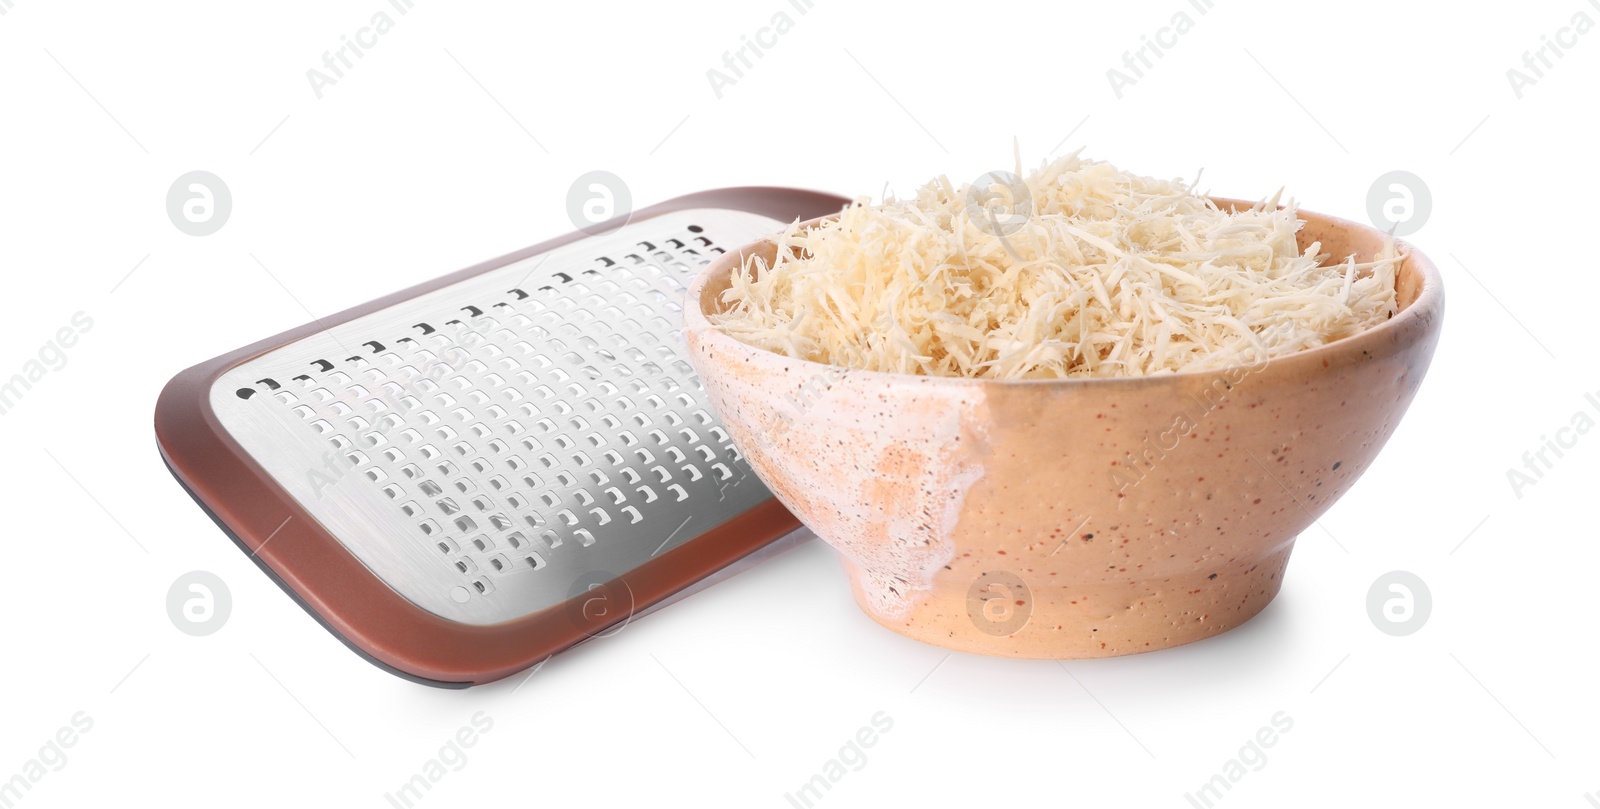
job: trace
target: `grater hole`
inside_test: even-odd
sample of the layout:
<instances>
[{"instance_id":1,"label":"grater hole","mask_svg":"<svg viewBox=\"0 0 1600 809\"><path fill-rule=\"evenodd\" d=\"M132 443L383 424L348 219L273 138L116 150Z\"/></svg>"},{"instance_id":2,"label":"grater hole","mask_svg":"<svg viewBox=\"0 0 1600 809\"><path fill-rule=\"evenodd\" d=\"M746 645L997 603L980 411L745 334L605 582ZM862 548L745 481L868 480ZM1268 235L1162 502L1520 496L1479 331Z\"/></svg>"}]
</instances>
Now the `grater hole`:
<instances>
[{"instance_id":1,"label":"grater hole","mask_svg":"<svg viewBox=\"0 0 1600 809\"><path fill-rule=\"evenodd\" d=\"M546 564L543 558L538 553L530 553L525 559L526 564L534 570L542 569Z\"/></svg>"},{"instance_id":2,"label":"grater hole","mask_svg":"<svg viewBox=\"0 0 1600 809\"><path fill-rule=\"evenodd\" d=\"M446 539L436 542L436 546L443 554L453 554L457 552L458 548L452 540Z\"/></svg>"}]
</instances>

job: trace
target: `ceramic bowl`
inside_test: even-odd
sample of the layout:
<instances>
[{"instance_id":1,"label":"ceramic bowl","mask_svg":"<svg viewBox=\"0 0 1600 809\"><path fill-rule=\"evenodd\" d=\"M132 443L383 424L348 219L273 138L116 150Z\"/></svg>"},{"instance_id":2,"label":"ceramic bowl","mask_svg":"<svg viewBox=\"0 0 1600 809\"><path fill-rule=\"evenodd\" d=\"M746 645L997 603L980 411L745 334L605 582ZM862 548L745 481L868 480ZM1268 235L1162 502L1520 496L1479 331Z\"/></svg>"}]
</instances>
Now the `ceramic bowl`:
<instances>
[{"instance_id":1,"label":"ceramic bowl","mask_svg":"<svg viewBox=\"0 0 1600 809\"><path fill-rule=\"evenodd\" d=\"M1175 646L1225 632L1259 613L1279 591L1296 537L1355 483L1393 433L1424 377L1439 335L1445 297L1436 267L1410 244L1397 278L1399 313L1378 327L1316 349L1225 370L1130 378L1004 381L928 377L857 370L797 360L744 344L710 326L705 313L718 311L731 273L748 254L773 255L775 245L761 241L724 255L706 267L686 292L685 335L691 359L735 444L779 500L840 555L860 608L882 625L920 641L956 650L1003 656L1064 659L1124 655ZM1329 256L1369 258L1381 250L1383 233L1362 225L1302 210L1301 247L1319 240Z\"/></svg>"}]
</instances>

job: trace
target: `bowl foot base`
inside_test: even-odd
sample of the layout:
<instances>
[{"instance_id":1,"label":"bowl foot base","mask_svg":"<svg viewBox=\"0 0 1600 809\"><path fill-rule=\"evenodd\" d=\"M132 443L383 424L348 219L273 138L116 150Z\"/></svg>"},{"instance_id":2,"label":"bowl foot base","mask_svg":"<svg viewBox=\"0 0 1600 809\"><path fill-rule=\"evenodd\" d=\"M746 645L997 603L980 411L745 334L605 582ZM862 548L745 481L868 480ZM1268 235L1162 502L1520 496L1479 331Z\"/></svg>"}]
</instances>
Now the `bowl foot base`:
<instances>
[{"instance_id":1,"label":"bowl foot base","mask_svg":"<svg viewBox=\"0 0 1600 809\"><path fill-rule=\"evenodd\" d=\"M884 615L871 608L862 588L871 580L849 560L843 559L858 605L877 622L907 637L948 649L978 654L1033 659L1081 659L1129 655L1169 648L1211 637L1243 624L1263 610L1279 592L1293 542L1268 554L1173 578L1088 582L1041 580L1037 573L988 572L976 579L949 574L936 578L932 589L903 615Z\"/></svg>"}]
</instances>

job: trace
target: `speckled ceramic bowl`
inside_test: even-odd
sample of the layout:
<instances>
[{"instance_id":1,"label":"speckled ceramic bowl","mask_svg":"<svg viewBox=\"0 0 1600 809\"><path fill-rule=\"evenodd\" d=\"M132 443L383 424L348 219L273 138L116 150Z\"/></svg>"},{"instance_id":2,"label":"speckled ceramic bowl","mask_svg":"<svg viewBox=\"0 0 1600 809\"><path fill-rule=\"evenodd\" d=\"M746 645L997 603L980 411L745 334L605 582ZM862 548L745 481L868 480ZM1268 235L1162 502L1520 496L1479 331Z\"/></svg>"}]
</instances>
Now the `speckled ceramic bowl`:
<instances>
[{"instance_id":1,"label":"speckled ceramic bowl","mask_svg":"<svg viewBox=\"0 0 1600 809\"><path fill-rule=\"evenodd\" d=\"M684 331L693 362L733 439L762 480L789 509L840 553L860 607L880 624L927 643L969 652L1032 658L1081 658L1131 654L1192 642L1233 628L1260 612L1278 592L1295 538L1357 481L1395 429L1424 377L1438 338L1445 296L1436 267L1412 247L1398 277L1399 314L1376 328L1326 346L1246 367L1143 378L1013 381L934 378L847 369L789 358L749 346L713 329L707 321L743 255L774 252L771 243L756 243L709 264L688 290ZM1328 255L1370 257L1382 247L1381 232L1347 221L1302 211L1301 245L1319 240Z\"/></svg>"}]
</instances>

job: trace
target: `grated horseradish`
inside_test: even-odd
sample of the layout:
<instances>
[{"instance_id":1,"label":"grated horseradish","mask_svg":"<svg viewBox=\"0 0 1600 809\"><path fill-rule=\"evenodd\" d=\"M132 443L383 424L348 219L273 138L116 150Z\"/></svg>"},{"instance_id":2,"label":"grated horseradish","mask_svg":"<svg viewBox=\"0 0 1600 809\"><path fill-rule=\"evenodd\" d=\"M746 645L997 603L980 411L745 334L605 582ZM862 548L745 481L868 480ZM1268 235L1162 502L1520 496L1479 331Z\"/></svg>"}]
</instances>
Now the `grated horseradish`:
<instances>
[{"instance_id":1,"label":"grated horseradish","mask_svg":"<svg viewBox=\"0 0 1600 809\"><path fill-rule=\"evenodd\" d=\"M1327 263L1318 243L1301 252L1295 239L1301 224L1293 200L1280 209L1277 194L1247 210L1225 211L1184 183L1138 176L1074 154L1048 162L1021 179L955 186L944 176L928 182L911 199L856 200L831 222L804 231L795 222L774 239L778 250L773 265L754 255L736 270L711 323L742 342L784 355L838 366L910 374L998 379L1135 376L1249 364L1332 342L1383 322L1396 313L1395 275L1400 258L1391 239L1373 260Z\"/></svg>"}]
</instances>

